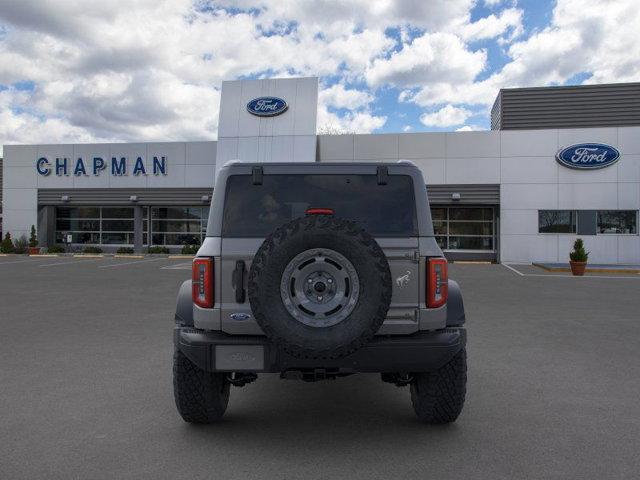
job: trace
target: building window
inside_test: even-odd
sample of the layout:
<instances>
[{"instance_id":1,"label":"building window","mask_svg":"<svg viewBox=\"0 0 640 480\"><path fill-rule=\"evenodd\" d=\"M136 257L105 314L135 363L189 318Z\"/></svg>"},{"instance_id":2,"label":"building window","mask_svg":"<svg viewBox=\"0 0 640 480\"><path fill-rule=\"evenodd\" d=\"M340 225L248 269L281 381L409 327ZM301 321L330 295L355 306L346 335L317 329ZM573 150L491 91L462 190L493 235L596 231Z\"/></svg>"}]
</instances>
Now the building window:
<instances>
[{"instance_id":1,"label":"building window","mask_svg":"<svg viewBox=\"0 0 640 480\"><path fill-rule=\"evenodd\" d=\"M209 207L202 207L189 206L185 207L151 207L151 239L153 245L159 245L178 246L188 244L201 244L206 232L209 211Z\"/></svg>"},{"instance_id":2,"label":"building window","mask_svg":"<svg viewBox=\"0 0 640 480\"><path fill-rule=\"evenodd\" d=\"M494 250L494 221L493 208L487 207L433 207L431 211L435 238L441 249L448 250Z\"/></svg>"},{"instance_id":3,"label":"building window","mask_svg":"<svg viewBox=\"0 0 640 480\"><path fill-rule=\"evenodd\" d=\"M64 243L66 235L71 235L71 243L80 244L99 244L134 245L134 207L56 207L56 243Z\"/></svg>"},{"instance_id":4,"label":"building window","mask_svg":"<svg viewBox=\"0 0 640 480\"><path fill-rule=\"evenodd\" d=\"M597 212L597 232L600 234L637 234L637 211L631 210L603 210Z\"/></svg>"},{"instance_id":5,"label":"building window","mask_svg":"<svg viewBox=\"0 0 640 480\"><path fill-rule=\"evenodd\" d=\"M577 222L576 221L576 212L571 210L540 210L538 213L539 229L539 233L576 233Z\"/></svg>"}]
</instances>

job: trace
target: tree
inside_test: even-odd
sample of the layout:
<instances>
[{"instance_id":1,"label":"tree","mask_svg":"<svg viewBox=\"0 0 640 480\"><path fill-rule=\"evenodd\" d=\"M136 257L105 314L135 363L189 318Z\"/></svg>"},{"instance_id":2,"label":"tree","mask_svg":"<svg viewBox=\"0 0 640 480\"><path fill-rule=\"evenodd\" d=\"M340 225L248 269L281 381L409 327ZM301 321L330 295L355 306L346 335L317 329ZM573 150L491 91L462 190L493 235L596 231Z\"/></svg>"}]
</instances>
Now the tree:
<instances>
[{"instance_id":1,"label":"tree","mask_svg":"<svg viewBox=\"0 0 640 480\"><path fill-rule=\"evenodd\" d=\"M5 236L0 245L0 252L5 253L13 253L15 249L9 232L7 232Z\"/></svg>"},{"instance_id":2,"label":"tree","mask_svg":"<svg viewBox=\"0 0 640 480\"><path fill-rule=\"evenodd\" d=\"M37 247L38 243L36 231L34 224L31 227L29 242L29 247Z\"/></svg>"}]
</instances>

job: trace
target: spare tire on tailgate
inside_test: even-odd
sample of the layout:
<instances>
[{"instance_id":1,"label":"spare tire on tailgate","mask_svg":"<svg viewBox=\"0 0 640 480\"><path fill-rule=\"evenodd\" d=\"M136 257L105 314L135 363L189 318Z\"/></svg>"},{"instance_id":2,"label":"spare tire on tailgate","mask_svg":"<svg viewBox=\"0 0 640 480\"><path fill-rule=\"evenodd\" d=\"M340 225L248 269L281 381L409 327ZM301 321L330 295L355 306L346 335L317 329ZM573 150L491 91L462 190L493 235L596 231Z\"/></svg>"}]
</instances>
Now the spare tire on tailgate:
<instances>
[{"instance_id":1,"label":"spare tire on tailgate","mask_svg":"<svg viewBox=\"0 0 640 480\"><path fill-rule=\"evenodd\" d=\"M301 358L337 358L350 354L371 340L384 321L390 304L392 291L390 269L384 253L373 237L355 223L325 215L310 215L292 221L277 229L266 238L254 257L250 271L248 289L249 300L256 320L270 340L289 354Z\"/></svg>"}]
</instances>

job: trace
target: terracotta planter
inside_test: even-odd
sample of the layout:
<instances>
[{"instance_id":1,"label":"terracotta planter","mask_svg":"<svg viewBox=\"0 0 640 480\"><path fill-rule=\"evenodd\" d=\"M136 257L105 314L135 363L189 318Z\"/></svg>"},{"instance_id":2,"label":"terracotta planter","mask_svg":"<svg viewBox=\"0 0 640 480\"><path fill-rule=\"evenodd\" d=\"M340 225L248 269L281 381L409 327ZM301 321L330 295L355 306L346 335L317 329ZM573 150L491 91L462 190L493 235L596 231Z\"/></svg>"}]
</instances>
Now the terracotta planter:
<instances>
[{"instance_id":1,"label":"terracotta planter","mask_svg":"<svg viewBox=\"0 0 640 480\"><path fill-rule=\"evenodd\" d=\"M40 254L40 247L29 247L28 250L29 255L36 255Z\"/></svg>"},{"instance_id":2,"label":"terracotta planter","mask_svg":"<svg viewBox=\"0 0 640 480\"><path fill-rule=\"evenodd\" d=\"M575 276L583 276L586 268L587 262L570 261L570 265L572 273Z\"/></svg>"}]
</instances>

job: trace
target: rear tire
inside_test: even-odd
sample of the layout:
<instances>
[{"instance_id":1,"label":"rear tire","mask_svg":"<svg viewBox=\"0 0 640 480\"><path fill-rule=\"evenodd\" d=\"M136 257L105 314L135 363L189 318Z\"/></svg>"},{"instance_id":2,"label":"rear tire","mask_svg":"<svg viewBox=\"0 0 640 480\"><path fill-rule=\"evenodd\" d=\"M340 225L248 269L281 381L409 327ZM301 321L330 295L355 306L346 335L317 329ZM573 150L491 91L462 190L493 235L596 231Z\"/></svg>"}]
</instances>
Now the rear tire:
<instances>
[{"instance_id":1,"label":"rear tire","mask_svg":"<svg viewBox=\"0 0 640 480\"><path fill-rule=\"evenodd\" d=\"M461 412L465 401L467 376L466 349L463 349L453 357L449 362L436 371L423 373L416 373L411 384L411 401L416 414L421 421L428 424L444 424L454 422Z\"/></svg>"},{"instance_id":2,"label":"rear tire","mask_svg":"<svg viewBox=\"0 0 640 480\"><path fill-rule=\"evenodd\" d=\"M206 372L195 365L179 350L175 348L173 363L173 379L175 403L180 414L185 422L203 424L213 423L221 419L227 408L229 398L230 384L223 373Z\"/></svg>"}]
</instances>

